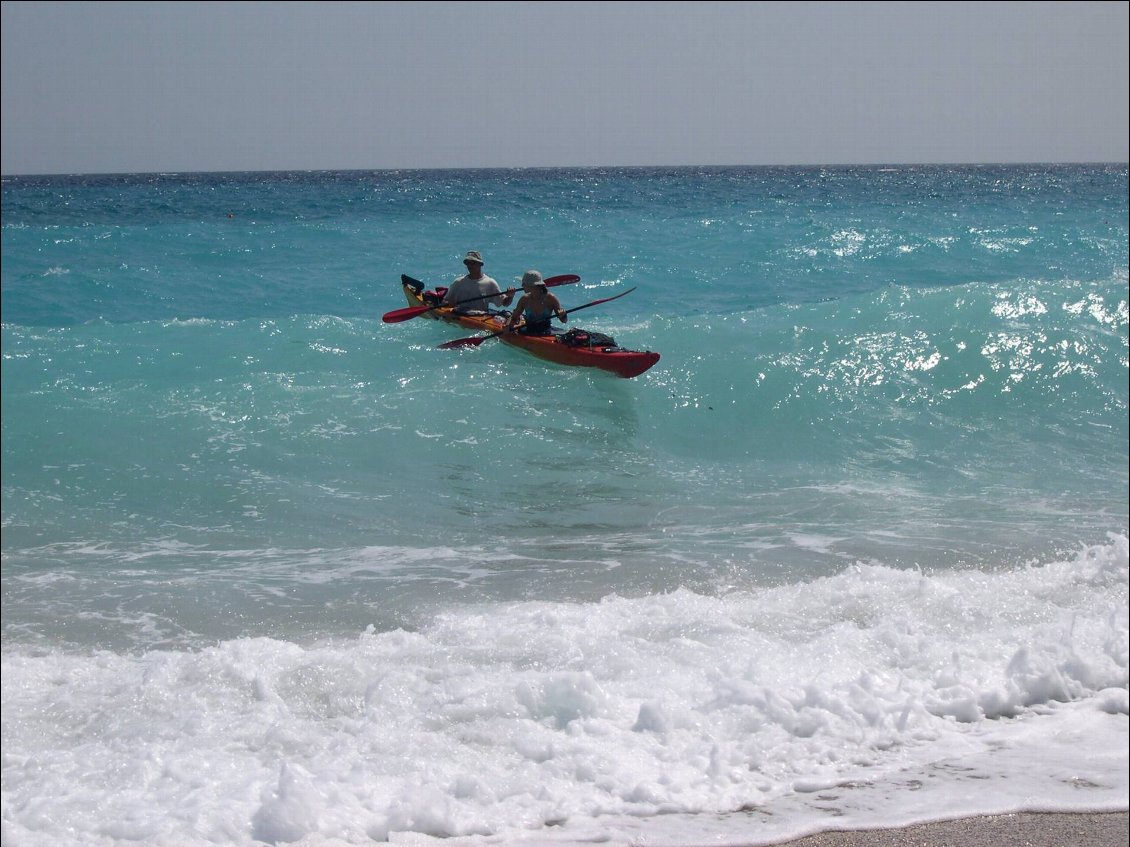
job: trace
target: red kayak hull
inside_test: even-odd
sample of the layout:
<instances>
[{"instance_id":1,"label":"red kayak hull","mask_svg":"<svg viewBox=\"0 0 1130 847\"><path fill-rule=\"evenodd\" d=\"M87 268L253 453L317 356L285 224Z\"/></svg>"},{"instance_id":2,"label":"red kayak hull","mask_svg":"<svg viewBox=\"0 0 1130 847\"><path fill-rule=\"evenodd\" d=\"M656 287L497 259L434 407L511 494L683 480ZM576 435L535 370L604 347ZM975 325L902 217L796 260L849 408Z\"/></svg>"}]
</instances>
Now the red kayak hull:
<instances>
[{"instance_id":1,"label":"red kayak hull","mask_svg":"<svg viewBox=\"0 0 1130 847\"><path fill-rule=\"evenodd\" d=\"M497 337L501 342L521 349L541 359L562 365L597 368L624 378L632 378L645 372L659 361L660 355L654 352L625 350L619 347L583 347L571 346L560 341L557 336L529 336L516 332L508 332ZM504 327L504 320L498 316L456 315L448 306L425 312L421 317L452 323L476 332L493 333ZM424 298L424 292L418 292L413 286L403 284L404 293L409 306L429 305Z\"/></svg>"}]
</instances>

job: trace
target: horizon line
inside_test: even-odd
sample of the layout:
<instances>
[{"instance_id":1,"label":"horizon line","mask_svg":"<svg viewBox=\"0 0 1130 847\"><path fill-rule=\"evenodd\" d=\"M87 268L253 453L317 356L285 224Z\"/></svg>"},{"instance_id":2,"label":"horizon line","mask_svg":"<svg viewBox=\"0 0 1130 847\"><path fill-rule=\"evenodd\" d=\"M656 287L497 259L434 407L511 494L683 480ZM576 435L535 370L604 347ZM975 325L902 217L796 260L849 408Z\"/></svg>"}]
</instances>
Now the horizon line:
<instances>
[{"instance_id":1,"label":"horizon line","mask_svg":"<svg viewBox=\"0 0 1130 847\"><path fill-rule=\"evenodd\" d=\"M1034 161L945 162L801 163L781 164L587 165L462 166L438 166L343 168L281 168L218 170L200 170L168 169L148 171L63 171L12 173L0 173L1 180L52 177L166 176L237 174L304 173L392 173L415 172L490 171L624 170L684 170L688 169L711 170L744 169L896 168L951 167L1055 167L1076 166L1129 167L1129 160L1059 161Z\"/></svg>"}]
</instances>

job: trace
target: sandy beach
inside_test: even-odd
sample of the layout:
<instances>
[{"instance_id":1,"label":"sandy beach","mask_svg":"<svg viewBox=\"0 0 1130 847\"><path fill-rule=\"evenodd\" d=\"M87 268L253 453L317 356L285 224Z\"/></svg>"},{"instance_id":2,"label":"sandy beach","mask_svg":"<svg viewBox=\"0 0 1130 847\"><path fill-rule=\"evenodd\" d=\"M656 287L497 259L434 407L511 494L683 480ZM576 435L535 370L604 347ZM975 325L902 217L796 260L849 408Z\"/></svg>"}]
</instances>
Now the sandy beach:
<instances>
[{"instance_id":1,"label":"sandy beach","mask_svg":"<svg viewBox=\"0 0 1130 847\"><path fill-rule=\"evenodd\" d=\"M940 822L898 829L822 833L783 843L785 847L1110 847L1126 847L1130 838L1128 812L1089 814L1018 814L970 818Z\"/></svg>"}]
</instances>

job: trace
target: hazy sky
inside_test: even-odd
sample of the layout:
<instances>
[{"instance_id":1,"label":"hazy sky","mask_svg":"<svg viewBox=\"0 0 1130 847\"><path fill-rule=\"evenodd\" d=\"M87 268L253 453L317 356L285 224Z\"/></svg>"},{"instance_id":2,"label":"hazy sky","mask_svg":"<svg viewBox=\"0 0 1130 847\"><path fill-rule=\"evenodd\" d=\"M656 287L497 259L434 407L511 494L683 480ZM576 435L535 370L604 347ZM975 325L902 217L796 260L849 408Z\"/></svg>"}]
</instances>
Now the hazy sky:
<instances>
[{"instance_id":1,"label":"hazy sky","mask_svg":"<svg viewBox=\"0 0 1130 847\"><path fill-rule=\"evenodd\" d=\"M691 2L317 2L4 2L2 6L2 172L6 174L532 166L1051 162L1126 162L1128 158L1128 2Z\"/></svg>"}]
</instances>

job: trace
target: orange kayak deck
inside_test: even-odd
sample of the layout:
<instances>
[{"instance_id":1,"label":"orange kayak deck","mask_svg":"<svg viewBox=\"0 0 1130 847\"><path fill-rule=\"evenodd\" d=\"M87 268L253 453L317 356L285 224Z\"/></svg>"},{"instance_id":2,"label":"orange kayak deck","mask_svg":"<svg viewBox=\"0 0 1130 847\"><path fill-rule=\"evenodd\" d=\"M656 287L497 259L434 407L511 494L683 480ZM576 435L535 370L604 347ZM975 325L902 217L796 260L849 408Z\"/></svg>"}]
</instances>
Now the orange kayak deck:
<instances>
[{"instance_id":1,"label":"orange kayak deck","mask_svg":"<svg viewBox=\"0 0 1130 847\"><path fill-rule=\"evenodd\" d=\"M660 355L656 352L627 350L617 346L576 346L563 342L560 335L535 336L513 331L496 336L501 342L521 349L541 359L562 365L597 368L624 378L635 377L645 372L660 360ZM456 315L450 307L440 307L424 313L421 317L452 323L473 331L493 333L503 328L506 318L496 315ZM407 284L402 284L409 307L433 305L425 298L425 292Z\"/></svg>"}]
</instances>

